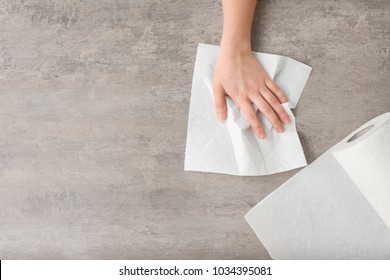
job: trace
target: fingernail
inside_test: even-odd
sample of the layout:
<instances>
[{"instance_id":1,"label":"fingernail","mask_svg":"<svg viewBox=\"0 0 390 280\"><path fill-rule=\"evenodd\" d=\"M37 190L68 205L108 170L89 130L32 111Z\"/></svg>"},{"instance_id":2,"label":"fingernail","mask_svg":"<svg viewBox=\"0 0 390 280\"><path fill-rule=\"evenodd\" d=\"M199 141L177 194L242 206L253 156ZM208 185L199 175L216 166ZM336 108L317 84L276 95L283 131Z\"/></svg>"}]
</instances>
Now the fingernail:
<instances>
[{"instance_id":1,"label":"fingernail","mask_svg":"<svg viewBox=\"0 0 390 280\"><path fill-rule=\"evenodd\" d=\"M277 132L280 133L284 132L284 128L280 126L279 126L277 127L276 128Z\"/></svg>"},{"instance_id":2,"label":"fingernail","mask_svg":"<svg viewBox=\"0 0 390 280\"><path fill-rule=\"evenodd\" d=\"M283 121L285 124L291 123L290 122L290 118L288 116L284 118Z\"/></svg>"},{"instance_id":3,"label":"fingernail","mask_svg":"<svg viewBox=\"0 0 390 280\"><path fill-rule=\"evenodd\" d=\"M263 130L259 129L257 131L257 136L262 139L264 139L266 136Z\"/></svg>"},{"instance_id":4,"label":"fingernail","mask_svg":"<svg viewBox=\"0 0 390 280\"><path fill-rule=\"evenodd\" d=\"M225 118L224 119L224 114L220 113L219 114L218 112L217 117L219 121L223 121Z\"/></svg>"}]
</instances>

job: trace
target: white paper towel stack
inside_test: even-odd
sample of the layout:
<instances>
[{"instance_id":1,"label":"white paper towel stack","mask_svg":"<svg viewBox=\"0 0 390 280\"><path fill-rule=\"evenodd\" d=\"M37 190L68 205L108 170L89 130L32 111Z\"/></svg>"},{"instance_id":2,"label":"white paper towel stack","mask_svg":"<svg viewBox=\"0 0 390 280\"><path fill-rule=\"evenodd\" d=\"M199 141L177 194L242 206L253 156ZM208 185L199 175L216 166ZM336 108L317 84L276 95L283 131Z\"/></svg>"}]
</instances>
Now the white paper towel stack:
<instances>
[{"instance_id":1,"label":"white paper towel stack","mask_svg":"<svg viewBox=\"0 0 390 280\"><path fill-rule=\"evenodd\" d=\"M390 112L372 120L357 129L311 164L294 176L247 213L246 219L270 254L275 259L390 259Z\"/></svg>"},{"instance_id":2,"label":"white paper towel stack","mask_svg":"<svg viewBox=\"0 0 390 280\"><path fill-rule=\"evenodd\" d=\"M257 115L265 128L267 136L265 140L258 139L243 116L238 106L227 96L228 117L224 123L220 123L215 116L212 85L214 70L218 58L219 46L200 44L198 50L194 71L189 115L185 161L185 170L221 173L236 175L266 175L306 166L306 160L296 130L294 117L290 109L295 107L305 86L311 71L311 67L289 58L276 55L260 53L253 53L263 66L269 75L279 86L288 98L289 103L282 104L291 119L291 123L285 126L285 132L280 134L275 131L269 121L257 110Z\"/></svg>"}]
</instances>

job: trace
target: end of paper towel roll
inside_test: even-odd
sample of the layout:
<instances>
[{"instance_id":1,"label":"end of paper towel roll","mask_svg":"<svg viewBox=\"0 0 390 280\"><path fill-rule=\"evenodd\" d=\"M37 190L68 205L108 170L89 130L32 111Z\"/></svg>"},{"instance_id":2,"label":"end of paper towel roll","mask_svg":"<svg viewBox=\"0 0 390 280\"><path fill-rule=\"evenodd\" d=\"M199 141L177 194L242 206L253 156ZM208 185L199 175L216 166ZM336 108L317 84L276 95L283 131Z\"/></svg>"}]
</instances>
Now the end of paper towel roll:
<instances>
[{"instance_id":1,"label":"end of paper towel roll","mask_svg":"<svg viewBox=\"0 0 390 280\"><path fill-rule=\"evenodd\" d=\"M331 148L332 152L336 152L355 145L363 141L368 137L373 134L385 124L390 121L390 112L378 116L357 128L338 143Z\"/></svg>"},{"instance_id":2,"label":"end of paper towel roll","mask_svg":"<svg viewBox=\"0 0 390 280\"><path fill-rule=\"evenodd\" d=\"M370 125L361 130L357 132L351 137L347 140L347 143L351 142L357 139L365 134L371 130L374 126L375 125Z\"/></svg>"}]
</instances>

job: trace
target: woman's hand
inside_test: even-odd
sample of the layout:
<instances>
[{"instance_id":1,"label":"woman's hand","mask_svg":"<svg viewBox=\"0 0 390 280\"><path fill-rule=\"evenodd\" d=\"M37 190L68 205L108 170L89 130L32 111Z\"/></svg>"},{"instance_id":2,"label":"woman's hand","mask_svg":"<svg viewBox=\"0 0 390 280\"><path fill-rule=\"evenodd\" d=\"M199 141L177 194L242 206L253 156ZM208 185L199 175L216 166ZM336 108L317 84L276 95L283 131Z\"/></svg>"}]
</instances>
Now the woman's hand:
<instances>
[{"instance_id":1,"label":"woman's hand","mask_svg":"<svg viewBox=\"0 0 390 280\"><path fill-rule=\"evenodd\" d=\"M284 131L283 125L290 122L289 116L281 105L281 103L287 102L287 98L265 71L259 62L252 56L251 49L251 27L257 0L248 0L244 1L230 0L222 0L223 10L223 32L221 42L220 56L215 70L213 87L215 98L215 107L218 119L222 121L226 119L226 104L225 95L230 96L236 103L240 107L242 112L259 138L266 138L264 129L252 107L254 103L258 108L268 119L272 124L276 131L280 132Z\"/></svg>"},{"instance_id":2,"label":"woman's hand","mask_svg":"<svg viewBox=\"0 0 390 280\"><path fill-rule=\"evenodd\" d=\"M267 74L260 63L253 56L250 50L241 51L229 49L221 45L221 51L215 71L213 85L216 115L219 120L224 122L227 113L225 95L230 96L239 107L251 126L256 135L260 138L265 138L266 136L264 129L251 105L255 104L260 111L264 114L278 132L284 132L283 124L291 122L289 116L281 105L281 103L287 102L287 98L272 79Z\"/></svg>"}]
</instances>

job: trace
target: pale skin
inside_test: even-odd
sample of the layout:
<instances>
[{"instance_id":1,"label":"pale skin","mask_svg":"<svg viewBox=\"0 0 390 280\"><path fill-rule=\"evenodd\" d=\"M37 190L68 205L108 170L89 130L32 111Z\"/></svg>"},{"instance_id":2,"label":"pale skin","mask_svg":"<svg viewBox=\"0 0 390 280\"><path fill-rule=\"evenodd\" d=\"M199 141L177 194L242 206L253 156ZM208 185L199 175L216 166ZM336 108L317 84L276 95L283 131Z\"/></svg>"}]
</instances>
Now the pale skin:
<instances>
[{"instance_id":1,"label":"pale skin","mask_svg":"<svg viewBox=\"0 0 390 280\"><path fill-rule=\"evenodd\" d=\"M261 65L253 56L251 50L251 27L257 0L222 0L223 10L223 31L219 57L215 70L213 86L216 116L221 121L225 121L227 114L226 101L225 99L226 95L230 96L241 109L241 111L250 124L254 132L259 138L264 139L266 135L264 128L251 105L255 104L271 123L275 130L280 133L284 131L284 125L290 123L290 118L280 103L287 102L287 98L277 85L268 75Z\"/></svg>"}]
</instances>

